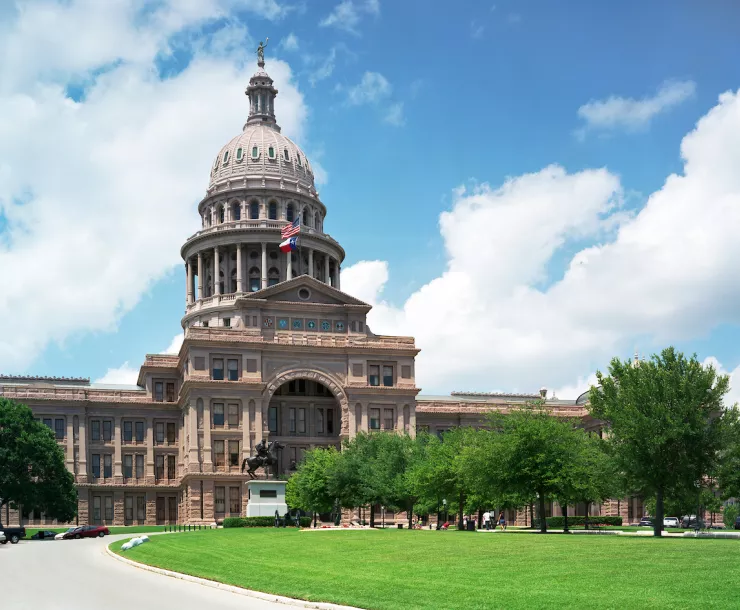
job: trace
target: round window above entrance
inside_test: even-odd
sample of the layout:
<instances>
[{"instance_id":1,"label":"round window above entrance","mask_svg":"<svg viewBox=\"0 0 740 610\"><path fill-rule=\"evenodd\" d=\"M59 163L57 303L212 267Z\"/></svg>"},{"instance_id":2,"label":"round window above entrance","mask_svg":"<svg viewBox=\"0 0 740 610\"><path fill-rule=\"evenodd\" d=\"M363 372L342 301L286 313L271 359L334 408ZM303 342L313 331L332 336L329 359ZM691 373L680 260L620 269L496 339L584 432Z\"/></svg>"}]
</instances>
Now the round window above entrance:
<instances>
[{"instance_id":1,"label":"round window above entrance","mask_svg":"<svg viewBox=\"0 0 740 610\"><path fill-rule=\"evenodd\" d=\"M303 300L308 300L311 295L310 290L304 287L299 289L298 294L299 298Z\"/></svg>"}]
</instances>

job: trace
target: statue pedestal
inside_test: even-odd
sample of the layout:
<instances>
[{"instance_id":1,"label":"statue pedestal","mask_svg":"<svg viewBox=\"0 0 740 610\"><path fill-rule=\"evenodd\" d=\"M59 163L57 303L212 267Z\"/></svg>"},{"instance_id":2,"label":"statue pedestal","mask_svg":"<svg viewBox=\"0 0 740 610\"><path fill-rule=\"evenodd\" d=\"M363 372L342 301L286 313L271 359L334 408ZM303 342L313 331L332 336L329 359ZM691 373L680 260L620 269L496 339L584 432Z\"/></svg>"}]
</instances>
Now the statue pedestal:
<instances>
[{"instance_id":1,"label":"statue pedestal","mask_svg":"<svg viewBox=\"0 0 740 610\"><path fill-rule=\"evenodd\" d=\"M281 517L289 510L285 502L285 497L286 481L252 480L247 483L248 494L247 517L265 516L274 517L276 509Z\"/></svg>"}]
</instances>

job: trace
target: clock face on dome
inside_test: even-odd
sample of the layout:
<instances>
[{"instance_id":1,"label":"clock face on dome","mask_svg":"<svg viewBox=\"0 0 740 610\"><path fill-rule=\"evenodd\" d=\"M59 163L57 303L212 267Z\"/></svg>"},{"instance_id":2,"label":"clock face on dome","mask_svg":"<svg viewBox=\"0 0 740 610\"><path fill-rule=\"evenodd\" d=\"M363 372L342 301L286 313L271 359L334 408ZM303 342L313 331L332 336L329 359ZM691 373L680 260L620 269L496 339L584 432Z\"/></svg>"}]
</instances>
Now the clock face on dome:
<instances>
[{"instance_id":1,"label":"clock face on dome","mask_svg":"<svg viewBox=\"0 0 740 610\"><path fill-rule=\"evenodd\" d=\"M314 330L316 327L316 321L314 320L308 320L306 325L309 330Z\"/></svg>"},{"instance_id":2,"label":"clock face on dome","mask_svg":"<svg viewBox=\"0 0 740 610\"><path fill-rule=\"evenodd\" d=\"M331 328L330 322L325 320L321 322L321 329L324 331L329 331Z\"/></svg>"}]
</instances>

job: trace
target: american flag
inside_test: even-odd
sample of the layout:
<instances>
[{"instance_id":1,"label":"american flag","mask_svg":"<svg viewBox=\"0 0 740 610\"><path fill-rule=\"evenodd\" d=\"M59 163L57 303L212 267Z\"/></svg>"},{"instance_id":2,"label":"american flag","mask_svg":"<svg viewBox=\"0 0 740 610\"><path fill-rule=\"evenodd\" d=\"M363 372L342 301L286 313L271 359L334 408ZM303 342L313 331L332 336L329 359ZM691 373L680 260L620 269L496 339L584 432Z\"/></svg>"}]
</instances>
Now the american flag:
<instances>
[{"instance_id":1,"label":"american flag","mask_svg":"<svg viewBox=\"0 0 740 610\"><path fill-rule=\"evenodd\" d=\"M287 225L282 228L281 235L282 239L286 239L299 234L300 232L300 217L297 217L292 223Z\"/></svg>"}]
</instances>

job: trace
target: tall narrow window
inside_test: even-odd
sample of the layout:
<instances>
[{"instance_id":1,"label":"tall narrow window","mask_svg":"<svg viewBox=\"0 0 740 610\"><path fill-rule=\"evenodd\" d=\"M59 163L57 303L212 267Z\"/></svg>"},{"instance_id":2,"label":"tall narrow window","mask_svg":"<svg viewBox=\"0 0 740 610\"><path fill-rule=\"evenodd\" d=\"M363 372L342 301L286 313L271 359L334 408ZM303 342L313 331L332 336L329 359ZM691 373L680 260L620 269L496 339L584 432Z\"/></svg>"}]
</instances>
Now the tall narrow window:
<instances>
[{"instance_id":1,"label":"tall narrow window","mask_svg":"<svg viewBox=\"0 0 740 610\"><path fill-rule=\"evenodd\" d=\"M144 441L144 421L136 421L135 424L135 433L136 443L140 443Z\"/></svg>"},{"instance_id":2,"label":"tall narrow window","mask_svg":"<svg viewBox=\"0 0 740 610\"><path fill-rule=\"evenodd\" d=\"M290 158L288 149L284 149L284 159L289 162Z\"/></svg>"},{"instance_id":3,"label":"tall narrow window","mask_svg":"<svg viewBox=\"0 0 740 610\"><path fill-rule=\"evenodd\" d=\"M164 383L160 381L154 383L154 400L158 402L162 402L164 398Z\"/></svg>"},{"instance_id":4,"label":"tall narrow window","mask_svg":"<svg viewBox=\"0 0 740 610\"><path fill-rule=\"evenodd\" d=\"M273 433L277 433L278 429L277 414L277 407L268 407L268 428L269 432Z\"/></svg>"},{"instance_id":5,"label":"tall narrow window","mask_svg":"<svg viewBox=\"0 0 740 610\"><path fill-rule=\"evenodd\" d=\"M395 427L394 423L395 423L394 413L393 409L386 408L384 411L384 430L393 430Z\"/></svg>"},{"instance_id":6,"label":"tall narrow window","mask_svg":"<svg viewBox=\"0 0 740 610\"><path fill-rule=\"evenodd\" d=\"M321 408L317 408L316 413L316 434L324 434L324 410Z\"/></svg>"},{"instance_id":7,"label":"tall narrow window","mask_svg":"<svg viewBox=\"0 0 740 610\"><path fill-rule=\"evenodd\" d=\"M239 405L232 403L228 405L228 423L230 428L237 428L239 424Z\"/></svg>"},{"instance_id":8,"label":"tall narrow window","mask_svg":"<svg viewBox=\"0 0 740 610\"><path fill-rule=\"evenodd\" d=\"M134 518L134 508L133 503L134 499L133 496L125 496L125 520L128 522L132 522Z\"/></svg>"},{"instance_id":9,"label":"tall narrow window","mask_svg":"<svg viewBox=\"0 0 740 610\"><path fill-rule=\"evenodd\" d=\"M370 430L380 430L380 408L370 408Z\"/></svg>"},{"instance_id":10,"label":"tall narrow window","mask_svg":"<svg viewBox=\"0 0 740 610\"><path fill-rule=\"evenodd\" d=\"M213 408L213 427L223 427L224 423L224 407L223 403L214 403Z\"/></svg>"},{"instance_id":11,"label":"tall narrow window","mask_svg":"<svg viewBox=\"0 0 740 610\"><path fill-rule=\"evenodd\" d=\"M253 146L252 148L251 155L253 159L257 159L259 156L259 150L257 146Z\"/></svg>"},{"instance_id":12,"label":"tall narrow window","mask_svg":"<svg viewBox=\"0 0 740 610\"><path fill-rule=\"evenodd\" d=\"M113 500L112 496L105 496L104 499L105 513L104 517L107 522L111 522L113 519Z\"/></svg>"},{"instance_id":13,"label":"tall narrow window","mask_svg":"<svg viewBox=\"0 0 740 610\"><path fill-rule=\"evenodd\" d=\"M379 365L368 365L368 382L370 386L380 386L380 379L379 377L380 369Z\"/></svg>"},{"instance_id":14,"label":"tall narrow window","mask_svg":"<svg viewBox=\"0 0 740 610\"><path fill-rule=\"evenodd\" d=\"M53 430L53 419L51 418L43 418L43 424L49 428L49 429Z\"/></svg>"},{"instance_id":15,"label":"tall narrow window","mask_svg":"<svg viewBox=\"0 0 740 610\"><path fill-rule=\"evenodd\" d=\"M383 386L393 386L394 378L393 370L393 366L383 365Z\"/></svg>"},{"instance_id":16,"label":"tall narrow window","mask_svg":"<svg viewBox=\"0 0 740 610\"><path fill-rule=\"evenodd\" d=\"M167 422L167 440L168 444L174 444L176 441L176 424L173 422Z\"/></svg>"},{"instance_id":17,"label":"tall narrow window","mask_svg":"<svg viewBox=\"0 0 740 610\"><path fill-rule=\"evenodd\" d=\"M91 440L95 441L99 441L101 437L100 434L101 434L100 421L98 420L91 420Z\"/></svg>"},{"instance_id":18,"label":"tall narrow window","mask_svg":"<svg viewBox=\"0 0 740 610\"><path fill-rule=\"evenodd\" d=\"M166 382L166 402L175 402L175 382Z\"/></svg>"},{"instance_id":19,"label":"tall narrow window","mask_svg":"<svg viewBox=\"0 0 740 610\"><path fill-rule=\"evenodd\" d=\"M112 458L111 454L104 454L104 471L103 476L107 479L112 477Z\"/></svg>"},{"instance_id":20,"label":"tall narrow window","mask_svg":"<svg viewBox=\"0 0 740 610\"><path fill-rule=\"evenodd\" d=\"M329 434L333 434L334 432L334 410L332 409L327 409L327 433Z\"/></svg>"},{"instance_id":21,"label":"tall narrow window","mask_svg":"<svg viewBox=\"0 0 740 610\"><path fill-rule=\"evenodd\" d=\"M215 380L224 380L224 362L222 358L214 358L213 361L212 378Z\"/></svg>"},{"instance_id":22,"label":"tall narrow window","mask_svg":"<svg viewBox=\"0 0 740 610\"><path fill-rule=\"evenodd\" d=\"M92 454L92 475L95 479L100 478L101 470L101 460L99 454Z\"/></svg>"},{"instance_id":23,"label":"tall narrow window","mask_svg":"<svg viewBox=\"0 0 740 610\"><path fill-rule=\"evenodd\" d=\"M270 159L275 159L275 151L274 147L270 146L268 149L268 155Z\"/></svg>"},{"instance_id":24,"label":"tall narrow window","mask_svg":"<svg viewBox=\"0 0 740 610\"><path fill-rule=\"evenodd\" d=\"M308 209L304 207L302 218L302 224L305 226L310 226L309 223L309 216Z\"/></svg>"},{"instance_id":25,"label":"tall narrow window","mask_svg":"<svg viewBox=\"0 0 740 610\"><path fill-rule=\"evenodd\" d=\"M259 217L259 206L258 202L254 201L250 203L250 219L258 219Z\"/></svg>"},{"instance_id":26,"label":"tall narrow window","mask_svg":"<svg viewBox=\"0 0 740 610\"><path fill-rule=\"evenodd\" d=\"M229 452L229 466L239 466L239 450L240 442L237 440L231 440L228 442Z\"/></svg>"},{"instance_id":27,"label":"tall narrow window","mask_svg":"<svg viewBox=\"0 0 740 610\"><path fill-rule=\"evenodd\" d=\"M224 440L217 440L213 442L214 461L215 465L218 469L222 469L225 465L224 444Z\"/></svg>"},{"instance_id":28,"label":"tall narrow window","mask_svg":"<svg viewBox=\"0 0 740 610\"><path fill-rule=\"evenodd\" d=\"M144 521L146 517L146 511L145 496L137 496L137 520Z\"/></svg>"},{"instance_id":29,"label":"tall narrow window","mask_svg":"<svg viewBox=\"0 0 740 610\"><path fill-rule=\"evenodd\" d=\"M99 523L101 520L101 496L93 496L93 518L96 523Z\"/></svg>"},{"instance_id":30,"label":"tall narrow window","mask_svg":"<svg viewBox=\"0 0 740 610\"><path fill-rule=\"evenodd\" d=\"M291 223L294 219L294 209L293 204L288 204L286 211L286 220Z\"/></svg>"},{"instance_id":31,"label":"tall narrow window","mask_svg":"<svg viewBox=\"0 0 740 610\"><path fill-rule=\"evenodd\" d=\"M155 440L158 445L164 443L165 437L165 428L163 422L158 422L155 426Z\"/></svg>"},{"instance_id":32,"label":"tall narrow window","mask_svg":"<svg viewBox=\"0 0 740 610\"><path fill-rule=\"evenodd\" d=\"M295 434L296 430L296 408L289 408L289 433Z\"/></svg>"},{"instance_id":33,"label":"tall narrow window","mask_svg":"<svg viewBox=\"0 0 740 610\"><path fill-rule=\"evenodd\" d=\"M298 434L306 434L306 420L305 416L306 412L305 408L298 408Z\"/></svg>"},{"instance_id":34,"label":"tall narrow window","mask_svg":"<svg viewBox=\"0 0 740 610\"><path fill-rule=\"evenodd\" d=\"M136 474L136 479L144 479L144 454L138 454L135 456Z\"/></svg>"},{"instance_id":35,"label":"tall narrow window","mask_svg":"<svg viewBox=\"0 0 740 610\"><path fill-rule=\"evenodd\" d=\"M236 154L236 160L238 161L242 161L243 157L243 150L242 148L238 148Z\"/></svg>"},{"instance_id":36,"label":"tall narrow window","mask_svg":"<svg viewBox=\"0 0 740 610\"><path fill-rule=\"evenodd\" d=\"M238 359L227 359L228 375L228 381L238 381Z\"/></svg>"},{"instance_id":37,"label":"tall narrow window","mask_svg":"<svg viewBox=\"0 0 740 610\"><path fill-rule=\"evenodd\" d=\"M223 157L223 163L225 166L228 162L229 158L229 151L225 151Z\"/></svg>"},{"instance_id":38,"label":"tall narrow window","mask_svg":"<svg viewBox=\"0 0 740 610\"><path fill-rule=\"evenodd\" d=\"M155 458L155 477L157 481L164 479L164 455L157 455Z\"/></svg>"},{"instance_id":39,"label":"tall narrow window","mask_svg":"<svg viewBox=\"0 0 740 610\"><path fill-rule=\"evenodd\" d=\"M277 205L274 201L269 204L269 219L274 220L278 219L277 218Z\"/></svg>"},{"instance_id":40,"label":"tall narrow window","mask_svg":"<svg viewBox=\"0 0 740 610\"><path fill-rule=\"evenodd\" d=\"M133 477L133 456L129 454L123 456L123 467L124 469L123 476L128 479Z\"/></svg>"},{"instance_id":41,"label":"tall narrow window","mask_svg":"<svg viewBox=\"0 0 740 610\"><path fill-rule=\"evenodd\" d=\"M103 420L103 440L106 442L112 442L112 422L109 420Z\"/></svg>"},{"instance_id":42,"label":"tall narrow window","mask_svg":"<svg viewBox=\"0 0 740 610\"><path fill-rule=\"evenodd\" d=\"M64 428L64 423L65 423L63 418L57 418L54 423L55 425L55 438L58 440L64 439L65 435Z\"/></svg>"},{"instance_id":43,"label":"tall narrow window","mask_svg":"<svg viewBox=\"0 0 740 610\"><path fill-rule=\"evenodd\" d=\"M219 486L215 488L215 504L214 509L216 514L221 514L225 513L225 487Z\"/></svg>"},{"instance_id":44,"label":"tall narrow window","mask_svg":"<svg viewBox=\"0 0 740 610\"><path fill-rule=\"evenodd\" d=\"M168 480L174 480L176 476L175 474L176 458L174 455L167 455L167 476Z\"/></svg>"},{"instance_id":45,"label":"tall narrow window","mask_svg":"<svg viewBox=\"0 0 740 610\"><path fill-rule=\"evenodd\" d=\"M128 442L128 443L132 442L133 438L133 422L129 421L125 421L123 425L123 438L124 442Z\"/></svg>"},{"instance_id":46,"label":"tall narrow window","mask_svg":"<svg viewBox=\"0 0 740 610\"><path fill-rule=\"evenodd\" d=\"M240 500L240 489L237 487L229 487L229 511L232 516L237 516L241 513Z\"/></svg>"}]
</instances>

